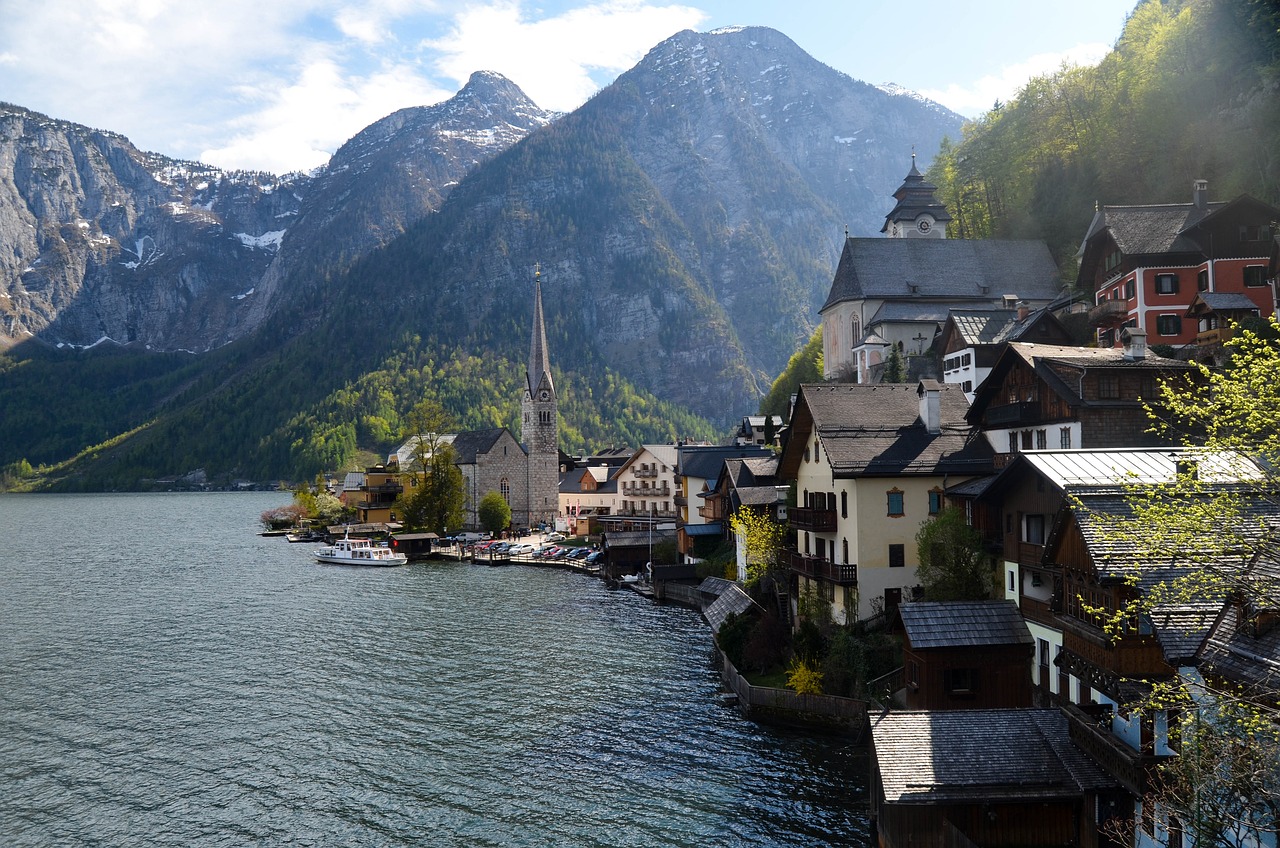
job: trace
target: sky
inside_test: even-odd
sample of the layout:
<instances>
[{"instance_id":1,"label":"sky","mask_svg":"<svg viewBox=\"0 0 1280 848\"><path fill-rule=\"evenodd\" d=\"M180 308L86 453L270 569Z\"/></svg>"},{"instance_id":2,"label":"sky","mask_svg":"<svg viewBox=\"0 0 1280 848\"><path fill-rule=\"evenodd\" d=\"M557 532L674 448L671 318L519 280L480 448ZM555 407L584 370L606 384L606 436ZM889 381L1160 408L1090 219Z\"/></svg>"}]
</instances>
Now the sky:
<instances>
[{"instance_id":1,"label":"sky","mask_svg":"<svg viewBox=\"0 0 1280 848\"><path fill-rule=\"evenodd\" d=\"M496 0L0 0L0 100L57 118L123 134L142 149L219 166L281 173L319 168L340 145L367 125L402 107L434 104L454 95L475 70L497 70L546 110L570 111L639 61L649 49L680 30L710 31L725 26L760 25L779 30L821 62L869 84L893 83L912 89L968 117L978 117L998 100L1009 100L1029 78L1072 64L1095 64L1115 42L1137 0L995 0L887 2L883 0L696 0L606 0L602 2Z\"/></svg>"}]
</instances>

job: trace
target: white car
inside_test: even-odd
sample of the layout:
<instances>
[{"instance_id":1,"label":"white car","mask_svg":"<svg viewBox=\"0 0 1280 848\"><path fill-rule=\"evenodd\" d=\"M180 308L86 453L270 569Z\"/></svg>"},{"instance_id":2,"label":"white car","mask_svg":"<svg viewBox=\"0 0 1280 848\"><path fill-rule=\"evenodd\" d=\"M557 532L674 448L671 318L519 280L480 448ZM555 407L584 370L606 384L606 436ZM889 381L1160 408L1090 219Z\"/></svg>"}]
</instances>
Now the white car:
<instances>
[{"instance_id":1,"label":"white car","mask_svg":"<svg viewBox=\"0 0 1280 848\"><path fill-rule=\"evenodd\" d=\"M522 543L514 545L506 552L513 555L527 555L533 553L534 549L534 545L527 543Z\"/></svg>"},{"instance_id":2,"label":"white car","mask_svg":"<svg viewBox=\"0 0 1280 848\"><path fill-rule=\"evenodd\" d=\"M544 541L550 543L558 542L564 540L565 536L558 532L553 532L544 536Z\"/></svg>"}]
</instances>

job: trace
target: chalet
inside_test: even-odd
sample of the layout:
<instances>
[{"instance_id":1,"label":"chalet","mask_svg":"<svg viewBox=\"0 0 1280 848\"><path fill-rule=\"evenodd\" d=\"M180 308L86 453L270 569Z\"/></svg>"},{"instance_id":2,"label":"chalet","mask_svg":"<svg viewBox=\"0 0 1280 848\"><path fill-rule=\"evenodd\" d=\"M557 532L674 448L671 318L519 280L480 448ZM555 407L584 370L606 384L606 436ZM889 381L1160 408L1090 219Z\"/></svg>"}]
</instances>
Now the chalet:
<instances>
[{"instance_id":1,"label":"chalet","mask_svg":"<svg viewBox=\"0 0 1280 848\"><path fill-rule=\"evenodd\" d=\"M749 458L774 460L772 448L756 444L718 446L681 444L677 450L676 482L679 489L675 501L678 512L677 545L682 561L697 562L706 556L723 541L726 535L723 517L705 508L706 497L721 475L725 462L730 459Z\"/></svg>"},{"instance_id":2,"label":"chalet","mask_svg":"<svg viewBox=\"0 0 1280 848\"><path fill-rule=\"evenodd\" d=\"M593 523L600 517L612 514L618 502L617 465L599 464L574 464L572 468L562 471L559 491L560 515L568 530L575 535L584 535L593 532Z\"/></svg>"},{"instance_id":3,"label":"chalet","mask_svg":"<svg viewBox=\"0 0 1280 848\"><path fill-rule=\"evenodd\" d=\"M1016 604L1006 600L964 602L916 602L898 606L898 621L903 639L903 661L906 708L914 710L1030 708L1032 704L1030 669L1034 647L1032 636Z\"/></svg>"},{"instance_id":4,"label":"chalet","mask_svg":"<svg viewBox=\"0 0 1280 848\"><path fill-rule=\"evenodd\" d=\"M1261 310L1253 300L1245 294L1226 292L1207 292L1197 292L1184 316L1194 322L1196 330L1195 343L1200 352L1197 358L1203 361L1221 364L1224 360L1223 344L1232 338L1236 326L1247 319L1260 317Z\"/></svg>"},{"instance_id":5,"label":"chalet","mask_svg":"<svg viewBox=\"0 0 1280 848\"><path fill-rule=\"evenodd\" d=\"M748 509L785 522L787 487L777 478L778 456L772 455L767 457L749 458L734 458L725 460L720 475L713 486L704 496L704 505L699 508L708 518L723 523L726 536L731 535L728 525L730 516L741 509ZM745 582L747 577L745 544L742 539L735 539L738 580Z\"/></svg>"},{"instance_id":6,"label":"chalet","mask_svg":"<svg viewBox=\"0 0 1280 848\"><path fill-rule=\"evenodd\" d=\"M1267 273L1274 242L1270 223L1280 218L1280 209L1245 195L1228 202L1210 202L1207 181L1195 180L1190 203L1131 206L1103 206L1096 211L1079 250L1080 265L1076 284L1081 290L1094 293L1095 305L1089 316L1098 329L1099 345L1109 347L1116 343L1121 327L1134 327L1144 330L1152 343L1182 346L1195 343L1198 330L1195 322L1184 320L1195 295L1201 292L1241 294L1248 298L1265 318L1275 312L1275 294Z\"/></svg>"},{"instance_id":7,"label":"chalet","mask_svg":"<svg viewBox=\"0 0 1280 848\"><path fill-rule=\"evenodd\" d=\"M877 844L883 848L906 848L910 846L1108 846L1103 833L1111 818L1128 818L1131 808L1119 787L1075 745L1069 735L1067 719L1057 710L995 709L889 712L871 722L871 816Z\"/></svg>"},{"instance_id":8,"label":"chalet","mask_svg":"<svg viewBox=\"0 0 1280 848\"><path fill-rule=\"evenodd\" d=\"M833 618L840 623L869 618L878 611L887 611L915 591L917 559L915 536L923 522L941 510L944 486L992 472L992 451L986 441L974 436L964 420L966 401L960 388L923 380L919 385L801 385L795 404L779 465L779 477L796 488L796 506L788 510L789 525L795 532L795 546L788 554L797 594L814 591L831 603Z\"/></svg>"},{"instance_id":9,"label":"chalet","mask_svg":"<svg viewBox=\"0 0 1280 848\"><path fill-rule=\"evenodd\" d=\"M676 479L677 446L673 444L642 445L621 467L615 477L618 490L618 507L614 514L632 519L634 525L656 520L671 523L677 518L676 499L679 489Z\"/></svg>"},{"instance_id":10,"label":"chalet","mask_svg":"<svg viewBox=\"0 0 1280 848\"><path fill-rule=\"evenodd\" d=\"M783 417L778 415L760 415L758 416L744 416L738 430L734 434L734 443L738 445L777 445L778 435L785 423Z\"/></svg>"},{"instance_id":11,"label":"chalet","mask_svg":"<svg viewBox=\"0 0 1280 848\"><path fill-rule=\"evenodd\" d=\"M1021 300L1036 308L1050 303L1060 292L1059 272L1044 241L947 239L946 225L951 219L944 205L935 200L936 187L926 181L914 165L895 195L897 203L887 216L882 238L846 238L828 296L821 309L825 378L846 375L858 382L872 382L873 369L877 374L891 345L907 353L927 350L950 308L1011 307Z\"/></svg>"},{"instance_id":12,"label":"chalet","mask_svg":"<svg viewBox=\"0 0 1280 848\"><path fill-rule=\"evenodd\" d=\"M986 379L1006 342L1024 341L1042 344L1069 346L1073 343L1070 333L1048 308L1032 310L1025 304L1020 304L1017 309L950 309L942 327L937 345L942 362L942 378L944 383L960 385L972 403L976 387Z\"/></svg>"},{"instance_id":13,"label":"chalet","mask_svg":"<svg viewBox=\"0 0 1280 848\"><path fill-rule=\"evenodd\" d=\"M987 379L978 387L966 420L981 429L995 451L1010 455L1026 450L1146 446L1160 443L1155 435L1148 432L1151 422L1142 402L1157 400L1160 381L1194 373L1195 365L1154 355L1147 350L1141 330L1127 331L1125 349L1067 347L1017 342L1007 344Z\"/></svg>"}]
</instances>

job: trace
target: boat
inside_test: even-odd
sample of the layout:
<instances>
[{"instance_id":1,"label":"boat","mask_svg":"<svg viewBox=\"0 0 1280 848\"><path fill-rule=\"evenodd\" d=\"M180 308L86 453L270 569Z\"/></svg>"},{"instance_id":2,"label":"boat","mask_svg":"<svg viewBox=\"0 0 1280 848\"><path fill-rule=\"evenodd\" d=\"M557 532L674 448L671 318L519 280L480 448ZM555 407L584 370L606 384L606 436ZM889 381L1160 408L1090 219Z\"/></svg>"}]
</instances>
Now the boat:
<instances>
[{"instance_id":1,"label":"boat","mask_svg":"<svg viewBox=\"0 0 1280 848\"><path fill-rule=\"evenodd\" d=\"M318 562L336 564L370 566L399 566L407 563L407 556L389 548L376 545L369 539L345 536L330 545L316 549L314 555Z\"/></svg>"}]
</instances>

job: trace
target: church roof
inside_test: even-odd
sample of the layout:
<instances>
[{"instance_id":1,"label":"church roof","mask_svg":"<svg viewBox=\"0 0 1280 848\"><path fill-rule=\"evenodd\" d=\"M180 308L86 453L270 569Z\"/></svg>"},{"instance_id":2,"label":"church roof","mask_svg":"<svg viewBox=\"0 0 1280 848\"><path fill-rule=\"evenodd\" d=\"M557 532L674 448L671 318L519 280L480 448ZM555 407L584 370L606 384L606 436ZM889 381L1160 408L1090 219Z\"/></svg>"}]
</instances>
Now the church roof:
<instances>
[{"instance_id":1,"label":"church roof","mask_svg":"<svg viewBox=\"0 0 1280 848\"><path fill-rule=\"evenodd\" d=\"M552 377L546 338L545 324L542 305L540 271L535 273L535 289L534 316L529 363L527 369L527 380L530 396L534 396L539 390L544 388L554 394L555 389Z\"/></svg>"},{"instance_id":2,"label":"church roof","mask_svg":"<svg viewBox=\"0 0 1280 848\"><path fill-rule=\"evenodd\" d=\"M1028 301L1051 301L1058 293L1060 286L1058 269L1045 242L1037 240L901 239L847 237L828 297L819 312L824 312L840 302L853 300L930 298L980 302L991 302L1008 293Z\"/></svg>"},{"instance_id":3,"label":"church roof","mask_svg":"<svg viewBox=\"0 0 1280 848\"><path fill-rule=\"evenodd\" d=\"M504 432L509 432L504 427L458 433L454 438L452 444L457 455L456 464L461 465L475 464L478 455L486 453L492 449Z\"/></svg>"},{"instance_id":4,"label":"church roof","mask_svg":"<svg viewBox=\"0 0 1280 848\"><path fill-rule=\"evenodd\" d=\"M903 183L894 193L897 203L887 215L881 232L887 232L892 221L914 221L922 215L927 214L936 221L945 222L952 220L944 204L937 200L935 194L937 187L926 180L916 167L914 153L911 168Z\"/></svg>"}]
</instances>

